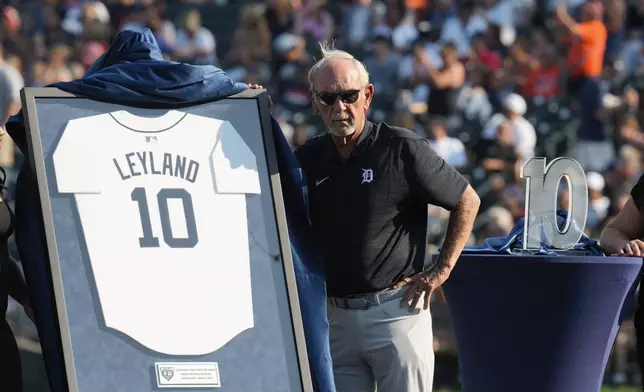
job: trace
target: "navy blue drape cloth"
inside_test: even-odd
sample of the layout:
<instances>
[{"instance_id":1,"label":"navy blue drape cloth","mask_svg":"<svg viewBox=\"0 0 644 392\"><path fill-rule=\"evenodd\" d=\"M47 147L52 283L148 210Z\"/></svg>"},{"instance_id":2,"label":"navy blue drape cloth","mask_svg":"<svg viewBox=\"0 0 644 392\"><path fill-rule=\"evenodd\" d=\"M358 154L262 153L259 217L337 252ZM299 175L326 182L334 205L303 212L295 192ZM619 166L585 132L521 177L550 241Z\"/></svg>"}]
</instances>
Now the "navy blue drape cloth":
<instances>
[{"instance_id":1,"label":"navy blue drape cloth","mask_svg":"<svg viewBox=\"0 0 644 392\"><path fill-rule=\"evenodd\" d=\"M465 248L444 288L458 345L463 392L512 392L518 390L526 392L584 392L599 391L611 348L624 316L629 311L638 283L642 263L640 258L608 258L598 243L583 232L579 241L566 253L553 252L545 242L534 255L515 253L522 248L525 220L521 218L507 236L488 238L481 245ZM558 210L557 223L560 230L564 229L568 215L566 210Z\"/></svg>"},{"instance_id":2,"label":"navy blue drape cloth","mask_svg":"<svg viewBox=\"0 0 644 392\"><path fill-rule=\"evenodd\" d=\"M480 245L465 248L462 253L465 254L514 254L513 249L522 249L524 230L524 226L525 218L520 218L506 237L496 237L488 238ZM605 253L597 241L592 239L582 231L580 240L569 250L574 251L584 251L593 256L605 256ZM557 223L560 230L564 230L568 214L567 210L557 210ZM561 254L549 249L549 244L542 243L540 249L535 253L540 255L557 256ZM570 230L580 230L571 226Z\"/></svg>"},{"instance_id":3,"label":"navy blue drape cloth","mask_svg":"<svg viewBox=\"0 0 644 392\"><path fill-rule=\"evenodd\" d=\"M160 49L151 31L146 29L140 31L128 30L121 32L111 46L90 68L82 79L49 86L99 101L143 107L170 107L194 105L219 100L247 89L249 85L234 82L221 70L213 66L196 66L164 60ZM275 142L290 237L308 353L315 392L335 392L328 339L328 326L325 308L325 288L322 270L312 239L307 217L305 179L297 161L277 122L272 118L272 132ZM35 178L26 159L20 171L16 187L16 240L28 282L52 392L66 391L66 384L61 344L48 262L45 251L46 244L41 232L42 222ZM8 120L7 130L25 154L27 153L22 112Z\"/></svg>"},{"instance_id":4,"label":"navy blue drape cloth","mask_svg":"<svg viewBox=\"0 0 644 392\"><path fill-rule=\"evenodd\" d=\"M463 392L599 392L609 356L616 336L624 317L631 309L642 266L642 258L593 256L581 257L539 255L535 256L504 254L470 254L461 256L444 287L458 347Z\"/></svg>"}]
</instances>

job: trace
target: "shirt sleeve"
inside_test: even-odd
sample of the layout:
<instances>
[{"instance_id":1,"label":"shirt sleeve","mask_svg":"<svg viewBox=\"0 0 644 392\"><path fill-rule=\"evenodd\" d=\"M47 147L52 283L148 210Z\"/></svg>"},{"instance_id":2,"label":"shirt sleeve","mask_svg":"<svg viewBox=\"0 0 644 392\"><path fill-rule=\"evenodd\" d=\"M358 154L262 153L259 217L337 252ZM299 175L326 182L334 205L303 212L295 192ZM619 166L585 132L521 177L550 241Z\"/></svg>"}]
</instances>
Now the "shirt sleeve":
<instances>
[{"instance_id":1,"label":"shirt sleeve","mask_svg":"<svg viewBox=\"0 0 644 392\"><path fill-rule=\"evenodd\" d=\"M634 201L636 206L640 212L644 211L644 175L641 175L636 185L631 190L630 194Z\"/></svg>"},{"instance_id":2,"label":"shirt sleeve","mask_svg":"<svg viewBox=\"0 0 644 392\"><path fill-rule=\"evenodd\" d=\"M106 120L100 116L94 116L70 120L65 128L52 157L57 189L61 193L102 193L103 169L100 164L104 154L104 149L97 149L96 141L101 139L95 136L101 122Z\"/></svg>"},{"instance_id":3,"label":"shirt sleeve","mask_svg":"<svg viewBox=\"0 0 644 392\"><path fill-rule=\"evenodd\" d=\"M450 211L456 206L462 194L468 185L468 181L455 168L451 166L432 149L428 141L424 139L408 140L408 150L402 153L409 155L406 164L405 170L413 195L430 204L438 206Z\"/></svg>"},{"instance_id":4,"label":"shirt sleeve","mask_svg":"<svg viewBox=\"0 0 644 392\"><path fill-rule=\"evenodd\" d=\"M261 194L259 177L257 165L256 157L249 147L230 122L225 121L220 124L218 138L211 156L212 171L217 193Z\"/></svg>"}]
</instances>

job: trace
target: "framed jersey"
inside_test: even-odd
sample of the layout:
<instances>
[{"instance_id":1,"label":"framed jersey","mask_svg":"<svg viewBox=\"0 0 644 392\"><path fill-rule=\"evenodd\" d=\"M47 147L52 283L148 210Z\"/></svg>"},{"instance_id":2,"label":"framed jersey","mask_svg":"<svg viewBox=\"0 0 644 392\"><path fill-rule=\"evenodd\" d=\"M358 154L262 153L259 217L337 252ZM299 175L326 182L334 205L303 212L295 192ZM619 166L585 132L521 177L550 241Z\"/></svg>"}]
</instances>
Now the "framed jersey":
<instances>
[{"instance_id":1,"label":"framed jersey","mask_svg":"<svg viewBox=\"0 0 644 392\"><path fill-rule=\"evenodd\" d=\"M26 88L22 95L32 169L36 173L69 388L73 392L154 391L164 389L194 391L199 389L236 392L312 392L272 134L266 93L252 89L213 103L179 108L138 108L95 101L50 88Z\"/></svg>"}]
</instances>

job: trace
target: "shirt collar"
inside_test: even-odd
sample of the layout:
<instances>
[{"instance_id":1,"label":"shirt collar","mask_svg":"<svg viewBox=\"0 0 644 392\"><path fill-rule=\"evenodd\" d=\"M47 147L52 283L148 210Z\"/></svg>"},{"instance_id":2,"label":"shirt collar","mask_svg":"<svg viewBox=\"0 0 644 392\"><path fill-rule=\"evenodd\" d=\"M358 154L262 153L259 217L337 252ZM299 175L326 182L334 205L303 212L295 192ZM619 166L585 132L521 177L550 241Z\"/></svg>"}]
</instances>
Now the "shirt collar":
<instances>
[{"instance_id":1,"label":"shirt collar","mask_svg":"<svg viewBox=\"0 0 644 392\"><path fill-rule=\"evenodd\" d=\"M373 124L365 119L365 124L362 132L359 136L355 147L351 155L354 156L363 152L370 144L371 136L372 134Z\"/></svg>"},{"instance_id":2,"label":"shirt collar","mask_svg":"<svg viewBox=\"0 0 644 392\"><path fill-rule=\"evenodd\" d=\"M374 138L372 137L374 124L366 120L363 130L359 136L355 147L351 154L350 158L354 157L365 151L366 148L371 144L370 141ZM324 155L325 159L339 159L339 154L333 142L331 134L327 135L329 147Z\"/></svg>"}]
</instances>

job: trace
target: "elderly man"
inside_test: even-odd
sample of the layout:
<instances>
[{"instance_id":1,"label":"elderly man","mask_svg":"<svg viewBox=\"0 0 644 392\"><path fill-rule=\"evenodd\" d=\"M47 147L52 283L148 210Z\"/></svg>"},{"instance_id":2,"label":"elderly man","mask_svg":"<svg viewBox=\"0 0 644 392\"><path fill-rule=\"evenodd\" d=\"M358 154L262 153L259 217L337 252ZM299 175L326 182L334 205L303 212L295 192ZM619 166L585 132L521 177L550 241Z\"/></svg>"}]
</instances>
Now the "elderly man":
<instances>
[{"instance_id":1,"label":"elderly man","mask_svg":"<svg viewBox=\"0 0 644 392\"><path fill-rule=\"evenodd\" d=\"M479 197L464 178L432 149L427 141L410 130L367 121L366 117L374 92L366 68L350 54L322 43L322 57L309 72L310 92L314 109L328 127L328 133L314 138L296 150L296 155L307 177L309 192L309 214L326 272L331 351L337 392L373 392L377 386L378 392L427 392L432 390L434 363L431 316L429 310L430 296L449 276L470 234L480 202ZM428 203L451 211L446 237L436 264L430 269L424 269Z\"/></svg>"}]
</instances>

